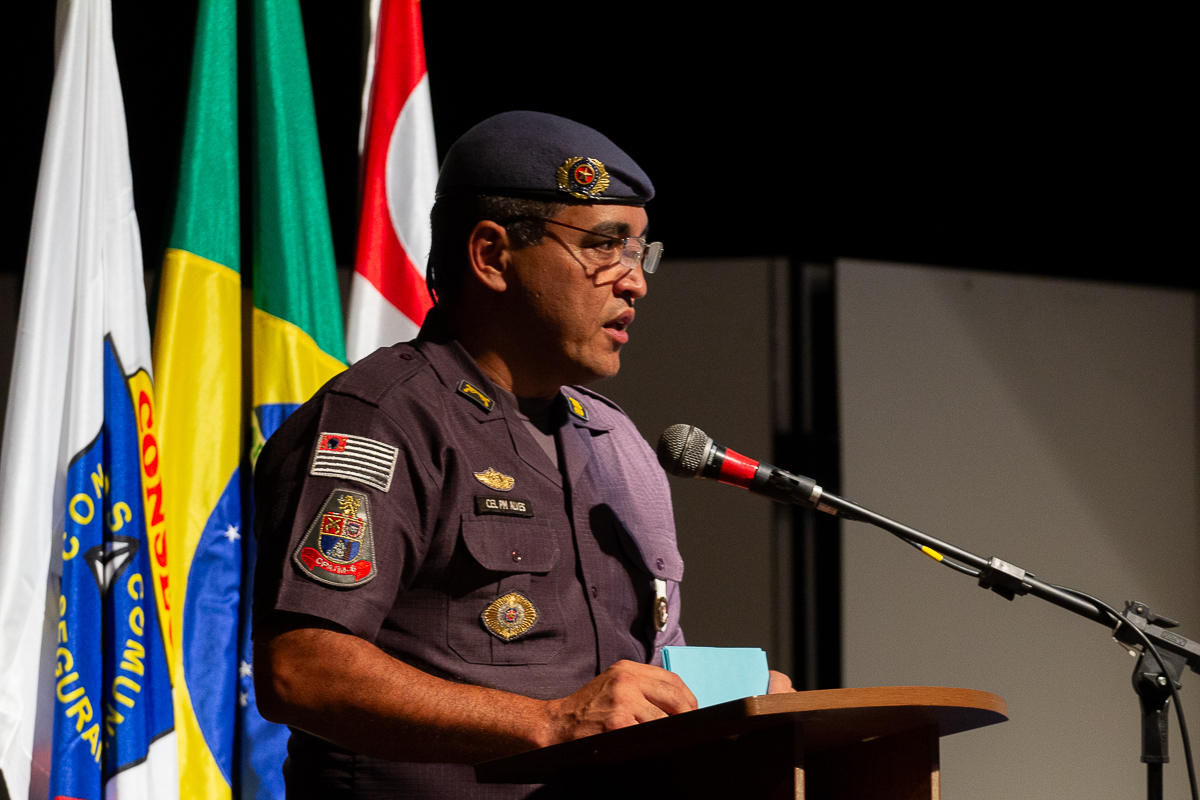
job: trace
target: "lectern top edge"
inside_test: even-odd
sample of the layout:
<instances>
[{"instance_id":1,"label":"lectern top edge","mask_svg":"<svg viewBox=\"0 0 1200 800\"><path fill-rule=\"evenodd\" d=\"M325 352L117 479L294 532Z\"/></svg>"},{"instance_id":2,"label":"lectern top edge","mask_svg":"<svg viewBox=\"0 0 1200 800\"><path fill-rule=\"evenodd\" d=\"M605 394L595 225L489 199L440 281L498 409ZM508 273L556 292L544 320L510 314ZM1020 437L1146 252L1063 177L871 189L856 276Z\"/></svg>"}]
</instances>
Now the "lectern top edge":
<instances>
[{"instance_id":1,"label":"lectern top edge","mask_svg":"<svg viewBox=\"0 0 1200 800\"><path fill-rule=\"evenodd\" d=\"M746 698L549 747L477 764L474 771L481 782L541 783L587 772L653 759L713 741L779 728L802 730L800 745L807 751L816 752L906 730L927 729L944 736L1005 721L1008 713L1004 699L987 692L946 687L872 687L811 691Z\"/></svg>"}]
</instances>

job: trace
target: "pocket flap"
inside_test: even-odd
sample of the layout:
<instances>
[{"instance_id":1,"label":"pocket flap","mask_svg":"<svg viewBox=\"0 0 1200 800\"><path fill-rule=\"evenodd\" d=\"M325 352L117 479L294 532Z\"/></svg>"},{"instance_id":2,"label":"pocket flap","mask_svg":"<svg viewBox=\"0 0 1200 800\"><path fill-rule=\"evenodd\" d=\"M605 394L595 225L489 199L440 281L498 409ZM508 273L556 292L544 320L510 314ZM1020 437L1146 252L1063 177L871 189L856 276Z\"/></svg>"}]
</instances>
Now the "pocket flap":
<instances>
[{"instance_id":1,"label":"pocket flap","mask_svg":"<svg viewBox=\"0 0 1200 800\"><path fill-rule=\"evenodd\" d=\"M556 538L548 525L540 520L493 518L480 519L473 516L464 516L462 523L462 535L468 550L478 563L490 571L508 573L546 573L552 569L558 557L559 549Z\"/></svg>"}]
</instances>

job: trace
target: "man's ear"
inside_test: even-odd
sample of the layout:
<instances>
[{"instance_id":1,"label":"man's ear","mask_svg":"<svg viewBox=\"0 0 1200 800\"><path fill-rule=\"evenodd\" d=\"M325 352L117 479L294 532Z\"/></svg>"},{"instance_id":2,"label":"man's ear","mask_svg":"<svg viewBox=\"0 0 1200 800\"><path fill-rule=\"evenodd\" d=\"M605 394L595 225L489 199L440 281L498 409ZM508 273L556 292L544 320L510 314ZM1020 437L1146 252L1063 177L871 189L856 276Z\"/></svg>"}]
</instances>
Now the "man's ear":
<instances>
[{"instance_id":1,"label":"man's ear","mask_svg":"<svg viewBox=\"0 0 1200 800\"><path fill-rule=\"evenodd\" d=\"M508 271L510 262L510 244L507 232L504 227L490 220L485 220L477 223L470 233L468 241L468 254L471 277L492 291L501 292L506 290L509 275Z\"/></svg>"}]
</instances>

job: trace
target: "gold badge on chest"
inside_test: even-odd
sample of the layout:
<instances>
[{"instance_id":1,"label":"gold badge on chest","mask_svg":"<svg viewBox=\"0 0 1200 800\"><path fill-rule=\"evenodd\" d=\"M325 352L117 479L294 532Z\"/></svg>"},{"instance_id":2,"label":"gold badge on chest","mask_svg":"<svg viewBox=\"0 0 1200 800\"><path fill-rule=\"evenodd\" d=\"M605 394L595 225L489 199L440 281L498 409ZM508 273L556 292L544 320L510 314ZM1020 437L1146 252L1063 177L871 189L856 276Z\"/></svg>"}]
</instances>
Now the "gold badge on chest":
<instances>
[{"instance_id":1,"label":"gold badge on chest","mask_svg":"<svg viewBox=\"0 0 1200 800\"><path fill-rule=\"evenodd\" d=\"M511 592L494 601L485 608L481 615L481 619L486 629L495 636L505 642L513 641L527 634L534 626L538 619L538 613L531 601L519 592Z\"/></svg>"},{"instance_id":2,"label":"gold badge on chest","mask_svg":"<svg viewBox=\"0 0 1200 800\"><path fill-rule=\"evenodd\" d=\"M515 485L515 478L504 474L490 467L481 472L474 472L473 475L479 482L488 487L495 490L505 492L510 491Z\"/></svg>"}]
</instances>

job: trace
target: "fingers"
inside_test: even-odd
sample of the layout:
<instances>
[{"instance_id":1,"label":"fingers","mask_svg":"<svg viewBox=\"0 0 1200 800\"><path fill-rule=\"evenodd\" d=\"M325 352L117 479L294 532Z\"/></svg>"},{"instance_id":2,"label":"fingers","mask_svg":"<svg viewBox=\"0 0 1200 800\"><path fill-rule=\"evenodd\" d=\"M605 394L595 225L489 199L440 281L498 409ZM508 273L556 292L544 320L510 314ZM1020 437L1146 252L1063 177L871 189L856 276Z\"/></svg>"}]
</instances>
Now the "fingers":
<instances>
[{"instance_id":1,"label":"fingers","mask_svg":"<svg viewBox=\"0 0 1200 800\"><path fill-rule=\"evenodd\" d=\"M557 741L564 741L653 720L695 709L697 705L695 697L678 676L654 666L623 661L615 664L576 692L560 700L550 701L547 706Z\"/></svg>"},{"instance_id":2,"label":"fingers","mask_svg":"<svg viewBox=\"0 0 1200 800\"><path fill-rule=\"evenodd\" d=\"M635 691L651 704L662 711L664 716L686 712L697 708L697 702L694 695L678 675L655 666L623 661L610 668L616 675L618 681L625 681L628 689Z\"/></svg>"},{"instance_id":3,"label":"fingers","mask_svg":"<svg viewBox=\"0 0 1200 800\"><path fill-rule=\"evenodd\" d=\"M769 673L769 679L768 694L775 694L796 692L788 675L772 670Z\"/></svg>"}]
</instances>

